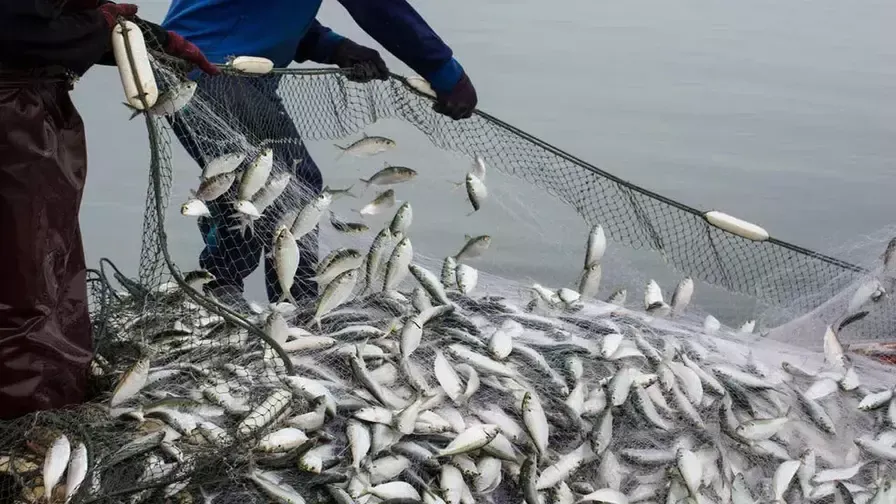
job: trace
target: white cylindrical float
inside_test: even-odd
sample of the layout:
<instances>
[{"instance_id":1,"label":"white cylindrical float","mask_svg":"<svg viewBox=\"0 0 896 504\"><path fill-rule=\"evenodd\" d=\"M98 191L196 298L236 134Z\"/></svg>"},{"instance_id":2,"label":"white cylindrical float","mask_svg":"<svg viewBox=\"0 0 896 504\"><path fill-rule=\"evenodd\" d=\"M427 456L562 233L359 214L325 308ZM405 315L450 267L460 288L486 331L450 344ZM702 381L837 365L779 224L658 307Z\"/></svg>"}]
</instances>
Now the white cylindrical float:
<instances>
[{"instance_id":1,"label":"white cylindrical float","mask_svg":"<svg viewBox=\"0 0 896 504\"><path fill-rule=\"evenodd\" d=\"M231 67L241 72L252 74L266 74L272 71L274 67L274 63L270 60L266 58L249 56L237 56L230 63Z\"/></svg>"},{"instance_id":2,"label":"white cylindrical float","mask_svg":"<svg viewBox=\"0 0 896 504\"><path fill-rule=\"evenodd\" d=\"M736 235L754 241L766 241L769 237L768 232L759 226L718 211L710 211L703 214L704 219L712 225Z\"/></svg>"},{"instance_id":3,"label":"white cylindrical float","mask_svg":"<svg viewBox=\"0 0 896 504\"><path fill-rule=\"evenodd\" d=\"M159 96L158 87L150 63L149 57L142 32L136 24L130 21L124 21L124 31L120 22L115 25L112 35L112 48L123 86L127 103L137 110L144 110L144 104L140 94L141 87L148 107L152 107L156 102ZM128 45L134 64L133 69L128 55Z\"/></svg>"},{"instance_id":4,"label":"white cylindrical float","mask_svg":"<svg viewBox=\"0 0 896 504\"><path fill-rule=\"evenodd\" d=\"M437 96L436 93L431 86L428 81L419 76L414 75L406 78L409 85L416 90L421 93L435 98Z\"/></svg>"}]
</instances>

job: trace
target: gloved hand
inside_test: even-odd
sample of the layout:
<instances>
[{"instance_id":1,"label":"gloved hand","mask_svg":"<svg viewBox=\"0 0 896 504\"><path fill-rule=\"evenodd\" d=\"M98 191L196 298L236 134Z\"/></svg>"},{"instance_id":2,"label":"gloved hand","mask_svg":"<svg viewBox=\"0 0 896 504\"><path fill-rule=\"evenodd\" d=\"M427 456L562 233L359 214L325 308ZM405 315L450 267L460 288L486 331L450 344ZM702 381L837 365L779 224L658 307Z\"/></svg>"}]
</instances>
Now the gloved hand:
<instances>
[{"instance_id":1,"label":"gloved hand","mask_svg":"<svg viewBox=\"0 0 896 504\"><path fill-rule=\"evenodd\" d=\"M385 62L376 50L360 45L346 38L336 46L331 57L331 62L341 68L349 68L353 70L345 75L351 81L363 83L374 79L385 80L389 79L389 72Z\"/></svg>"},{"instance_id":2,"label":"gloved hand","mask_svg":"<svg viewBox=\"0 0 896 504\"><path fill-rule=\"evenodd\" d=\"M98 9L105 19L110 29L111 30L116 25L118 17L130 18L135 16L138 10L138 6L133 4L119 4L108 2L110 3L104 3L98 7Z\"/></svg>"},{"instance_id":3,"label":"gloved hand","mask_svg":"<svg viewBox=\"0 0 896 504\"><path fill-rule=\"evenodd\" d=\"M175 32L166 30L159 25L139 18L137 22L143 32L148 45L152 44L157 46L168 55L175 57L194 64L204 72L209 75L217 75L221 73L219 69L208 60L197 46L183 38L182 36Z\"/></svg>"},{"instance_id":4,"label":"gloved hand","mask_svg":"<svg viewBox=\"0 0 896 504\"><path fill-rule=\"evenodd\" d=\"M467 74L463 72L461 77L452 89L446 93L437 93L437 101L433 106L433 110L439 113L450 117L455 120L457 120L470 117L478 102L477 94Z\"/></svg>"}]
</instances>

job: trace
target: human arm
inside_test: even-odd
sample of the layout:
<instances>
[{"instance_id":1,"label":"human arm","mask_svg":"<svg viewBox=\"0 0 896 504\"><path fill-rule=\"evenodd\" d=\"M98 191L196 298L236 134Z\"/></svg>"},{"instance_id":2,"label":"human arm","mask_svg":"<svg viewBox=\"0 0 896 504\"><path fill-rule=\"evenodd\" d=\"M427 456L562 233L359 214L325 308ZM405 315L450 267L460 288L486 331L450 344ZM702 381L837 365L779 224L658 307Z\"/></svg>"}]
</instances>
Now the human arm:
<instances>
[{"instance_id":1,"label":"human arm","mask_svg":"<svg viewBox=\"0 0 896 504\"><path fill-rule=\"evenodd\" d=\"M338 0L359 26L391 53L428 81L437 94L437 102L434 107L436 111L456 119L470 117L478 101L475 89L463 68L453 57L453 52L406 0ZM336 55L340 52L337 46Z\"/></svg>"},{"instance_id":2,"label":"human arm","mask_svg":"<svg viewBox=\"0 0 896 504\"><path fill-rule=\"evenodd\" d=\"M137 6L125 4L102 8L97 7L74 11L64 10L51 0L0 0L0 59L6 63L18 66L31 67L60 66L80 75L96 63L109 48L111 28L117 15L131 16L136 13Z\"/></svg>"}]
</instances>

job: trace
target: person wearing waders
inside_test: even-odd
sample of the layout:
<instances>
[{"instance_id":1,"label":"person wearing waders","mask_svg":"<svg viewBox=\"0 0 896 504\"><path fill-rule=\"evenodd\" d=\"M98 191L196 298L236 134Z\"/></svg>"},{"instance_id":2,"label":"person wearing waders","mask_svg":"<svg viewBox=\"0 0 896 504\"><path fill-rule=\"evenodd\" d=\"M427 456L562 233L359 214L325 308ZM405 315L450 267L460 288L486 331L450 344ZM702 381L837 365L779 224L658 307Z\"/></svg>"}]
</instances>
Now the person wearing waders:
<instances>
[{"instance_id":1,"label":"person wearing waders","mask_svg":"<svg viewBox=\"0 0 896 504\"><path fill-rule=\"evenodd\" d=\"M322 177L277 93L279 77L245 78L224 75L212 78L190 75L198 81L197 93L227 125L233 126L237 138L241 132L260 149L266 140L273 149L275 164L292 170L290 185L253 226L253 231L241 231L233 203L240 181L232 185L231 190L208 205L210 216L198 219L205 245L199 257L199 265L217 278L205 286L206 291L235 310L249 314L249 307L243 296L244 282L265 256L265 284L269 303L285 300L277 279L272 251L275 231L287 211L295 211L322 191ZM173 0L162 26L177 31L200 48L214 63L225 63L231 56L252 56L270 59L277 68L308 61L349 69L346 77L355 82L389 79L388 68L378 52L339 35L315 19L323 0L272 0L261 3L245 0ZM470 117L477 103L477 94L463 67L454 59L452 51L405 0L338 0L358 25L379 43L430 83L438 97L433 109L456 120ZM201 167L218 156L239 151L239 137L231 145L222 140L222 131L196 131L203 128L182 123L175 116L171 126L183 146ZM312 278L318 258L318 228L300 239L300 261L291 293L300 305L317 297L318 287ZM247 152L250 161L257 151Z\"/></svg>"},{"instance_id":2,"label":"person wearing waders","mask_svg":"<svg viewBox=\"0 0 896 504\"><path fill-rule=\"evenodd\" d=\"M136 17L137 6L85 0L0 0L0 419L10 419L41 410L56 409L85 400L88 365L94 355L88 308L85 262L78 217L87 166L87 158L84 125L69 96L74 81L96 63L116 64L111 54L112 28L120 17L133 19L145 33L152 33L159 49L213 72L217 71L201 54L197 48L178 35Z\"/></svg>"}]
</instances>

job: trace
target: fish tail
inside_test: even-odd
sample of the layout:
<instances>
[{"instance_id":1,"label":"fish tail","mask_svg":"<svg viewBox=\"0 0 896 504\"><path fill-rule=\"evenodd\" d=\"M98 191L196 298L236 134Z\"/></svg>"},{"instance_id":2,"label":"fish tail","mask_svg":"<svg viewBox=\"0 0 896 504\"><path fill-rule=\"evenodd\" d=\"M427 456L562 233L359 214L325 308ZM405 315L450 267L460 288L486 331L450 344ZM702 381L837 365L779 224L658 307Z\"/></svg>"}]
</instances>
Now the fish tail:
<instances>
[{"instance_id":1,"label":"fish tail","mask_svg":"<svg viewBox=\"0 0 896 504\"><path fill-rule=\"evenodd\" d=\"M333 145L337 148L340 149L340 152L336 158L337 161L342 158L345 153L347 152L348 148L339 145L334 143Z\"/></svg>"},{"instance_id":2,"label":"fish tail","mask_svg":"<svg viewBox=\"0 0 896 504\"><path fill-rule=\"evenodd\" d=\"M360 181L365 184L364 189L365 190L367 190L371 184L371 183L370 179L367 179L359 178Z\"/></svg>"},{"instance_id":3,"label":"fish tail","mask_svg":"<svg viewBox=\"0 0 896 504\"><path fill-rule=\"evenodd\" d=\"M345 190L346 194L347 194L352 197L357 198L357 196L353 193L351 192L352 188L353 190L354 184L352 184Z\"/></svg>"},{"instance_id":4,"label":"fish tail","mask_svg":"<svg viewBox=\"0 0 896 504\"><path fill-rule=\"evenodd\" d=\"M478 209L474 209L474 210L466 215L468 217L472 216L474 214L478 211Z\"/></svg>"},{"instance_id":5,"label":"fish tail","mask_svg":"<svg viewBox=\"0 0 896 504\"><path fill-rule=\"evenodd\" d=\"M454 186L451 191L454 192L465 184L465 182L457 182L450 180L446 180L446 181Z\"/></svg>"}]
</instances>

